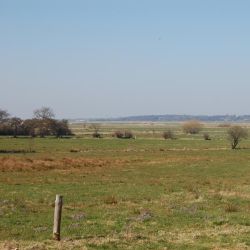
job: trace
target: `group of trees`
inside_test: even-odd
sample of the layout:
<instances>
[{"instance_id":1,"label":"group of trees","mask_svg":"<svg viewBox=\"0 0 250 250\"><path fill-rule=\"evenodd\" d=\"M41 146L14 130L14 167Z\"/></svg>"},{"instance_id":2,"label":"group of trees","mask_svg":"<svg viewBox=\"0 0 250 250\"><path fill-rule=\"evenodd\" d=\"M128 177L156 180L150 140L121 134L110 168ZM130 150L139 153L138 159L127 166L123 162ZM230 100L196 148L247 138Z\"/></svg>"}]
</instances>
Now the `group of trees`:
<instances>
[{"instance_id":1,"label":"group of trees","mask_svg":"<svg viewBox=\"0 0 250 250\"><path fill-rule=\"evenodd\" d=\"M66 136L72 134L69 128L67 120L59 120L55 119L54 113L51 108L45 107L40 108L34 111L34 117L31 119L22 120L21 118L15 117L11 117L7 111L0 109L0 135L7 135L16 137L19 136L30 136L34 137L38 136L43 137L51 135L58 137Z\"/></svg>"},{"instance_id":2,"label":"group of trees","mask_svg":"<svg viewBox=\"0 0 250 250\"><path fill-rule=\"evenodd\" d=\"M228 138L229 142L230 140L231 147L232 149L236 149L236 148L242 139L247 139L248 135L248 133L247 129L242 127L238 125L233 125L235 126L227 126L228 128L227 132ZM202 129L203 125L198 121L188 121L184 123L182 127L184 132L188 134L198 134ZM173 132L174 131L169 130L163 133L163 138L166 139L176 139L176 137ZM211 140L211 138L209 134L208 133L204 133L203 136L205 140Z\"/></svg>"}]
</instances>

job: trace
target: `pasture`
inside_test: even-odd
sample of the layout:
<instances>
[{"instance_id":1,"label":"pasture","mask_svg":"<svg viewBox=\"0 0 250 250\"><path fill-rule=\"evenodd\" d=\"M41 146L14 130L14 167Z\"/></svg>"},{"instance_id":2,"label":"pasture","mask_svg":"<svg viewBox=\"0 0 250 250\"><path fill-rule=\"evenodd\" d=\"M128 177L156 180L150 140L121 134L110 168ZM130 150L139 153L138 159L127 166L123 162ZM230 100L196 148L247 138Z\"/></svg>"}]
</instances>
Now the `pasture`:
<instances>
[{"instance_id":1,"label":"pasture","mask_svg":"<svg viewBox=\"0 0 250 250\"><path fill-rule=\"evenodd\" d=\"M172 123L105 123L100 125L100 131L105 137L101 139L91 139L92 130L85 124L72 124L71 127L75 134L72 138L57 139L50 137L36 139L0 137L0 204L0 249L139 249L250 249L250 139L241 142L239 150L231 150L226 133L227 128L214 124L206 124L199 135L187 135L182 132L180 124ZM62 194L64 198L62 221L62 239L59 243L52 240L53 212L54 198L57 193ZM124 129L132 130L137 140L117 139L111 137L112 132ZM161 134L170 127L176 134L177 140L163 140ZM202 137L203 132L208 132L213 140L205 141Z\"/></svg>"}]
</instances>

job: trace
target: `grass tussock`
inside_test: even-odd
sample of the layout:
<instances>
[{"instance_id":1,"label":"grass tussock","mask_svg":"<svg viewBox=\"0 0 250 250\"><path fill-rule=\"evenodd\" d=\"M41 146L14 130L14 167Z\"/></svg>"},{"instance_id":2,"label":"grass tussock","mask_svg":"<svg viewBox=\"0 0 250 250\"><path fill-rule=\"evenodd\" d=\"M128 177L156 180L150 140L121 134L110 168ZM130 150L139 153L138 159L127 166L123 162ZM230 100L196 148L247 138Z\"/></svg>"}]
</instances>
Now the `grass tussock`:
<instances>
[{"instance_id":1,"label":"grass tussock","mask_svg":"<svg viewBox=\"0 0 250 250\"><path fill-rule=\"evenodd\" d=\"M229 203L225 205L225 212L230 213L234 213L239 211L238 205L237 207L236 205L232 203Z\"/></svg>"},{"instance_id":2,"label":"grass tussock","mask_svg":"<svg viewBox=\"0 0 250 250\"><path fill-rule=\"evenodd\" d=\"M118 204L118 201L116 197L112 195L110 196L108 196L104 198L104 203L108 205L114 205Z\"/></svg>"}]
</instances>

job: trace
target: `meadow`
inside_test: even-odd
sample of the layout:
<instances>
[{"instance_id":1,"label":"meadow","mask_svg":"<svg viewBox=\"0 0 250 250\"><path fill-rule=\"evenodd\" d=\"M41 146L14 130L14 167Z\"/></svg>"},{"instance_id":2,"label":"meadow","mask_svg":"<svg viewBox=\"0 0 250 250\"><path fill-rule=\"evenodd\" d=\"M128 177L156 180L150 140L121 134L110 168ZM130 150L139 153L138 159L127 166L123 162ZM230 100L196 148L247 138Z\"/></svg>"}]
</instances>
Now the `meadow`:
<instances>
[{"instance_id":1,"label":"meadow","mask_svg":"<svg viewBox=\"0 0 250 250\"><path fill-rule=\"evenodd\" d=\"M0 136L0 249L153 249L250 249L250 153L250 139L242 141L238 150L231 150L227 137L227 128L215 123L205 125L201 133L196 135L187 135L182 132L180 123L102 123L99 130L105 137L101 139L91 138L92 130L84 123L70 125L76 136L58 139L52 137L31 139L26 137L14 138ZM52 240L53 207L56 194L62 194L64 198L62 221L62 240L58 242ZM116 139L111 136L115 130L129 129L136 135L136 139ZM163 131L170 128L175 132L177 138L173 140L164 140L161 135ZM205 141L202 134L208 132L213 140Z\"/></svg>"}]
</instances>

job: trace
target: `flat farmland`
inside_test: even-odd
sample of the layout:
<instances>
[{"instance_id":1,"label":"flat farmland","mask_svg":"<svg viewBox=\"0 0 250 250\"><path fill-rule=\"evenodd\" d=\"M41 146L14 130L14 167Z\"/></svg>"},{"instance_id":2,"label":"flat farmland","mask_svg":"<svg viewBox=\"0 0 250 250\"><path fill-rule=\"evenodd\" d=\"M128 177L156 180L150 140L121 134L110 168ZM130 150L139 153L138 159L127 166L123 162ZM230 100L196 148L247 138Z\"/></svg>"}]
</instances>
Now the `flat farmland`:
<instances>
[{"instance_id":1,"label":"flat farmland","mask_svg":"<svg viewBox=\"0 0 250 250\"><path fill-rule=\"evenodd\" d=\"M205 124L200 135L187 135L182 132L181 124L173 123L103 123L98 125L103 138L99 139L90 138L94 129L88 124L71 124L75 137L59 139L51 137L34 139L23 137L18 138L0 137L0 249L202 249L250 249L250 139L242 141L238 150L231 150L227 137L227 128L214 124ZM55 195L59 193L64 196L61 235L62 239L59 243L52 240L53 215ZM116 130L130 130L136 135L136 139L117 139L111 136ZM170 128L177 135L175 140L162 140L162 133ZM205 132L211 136L212 140L206 141L202 137Z\"/></svg>"}]
</instances>

